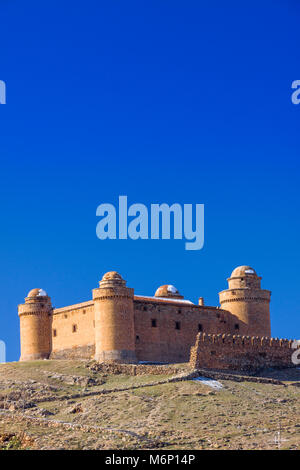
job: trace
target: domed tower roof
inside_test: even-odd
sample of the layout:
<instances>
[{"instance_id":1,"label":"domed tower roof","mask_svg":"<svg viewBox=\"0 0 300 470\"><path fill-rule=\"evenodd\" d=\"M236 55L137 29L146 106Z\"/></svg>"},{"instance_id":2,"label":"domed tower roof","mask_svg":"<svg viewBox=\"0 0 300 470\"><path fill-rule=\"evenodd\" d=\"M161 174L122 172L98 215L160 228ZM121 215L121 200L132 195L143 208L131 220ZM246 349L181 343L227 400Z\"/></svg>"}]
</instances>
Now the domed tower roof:
<instances>
[{"instance_id":1,"label":"domed tower roof","mask_svg":"<svg viewBox=\"0 0 300 470\"><path fill-rule=\"evenodd\" d=\"M28 298L43 297L47 297L47 294L45 290L39 288L35 288L35 289L30 290L27 296Z\"/></svg>"},{"instance_id":2,"label":"domed tower roof","mask_svg":"<svg viewBox=\"0 0 300 470\"><path fill-rule=\"evenodd\" d=\"M252 267L247 265L243 265L236 268L232 271L230 278L227 279L229 284L229 289L242 288L260 288L261 277L258 276L256 272Z\"/></svg>"},{"instance_id":3,"label":"domed tower roof","mask_svg":"<svg viewBox=\"0 0 300 470\"><path fill-rule=\"evenodd\" d=\"M51 300L46 291L40 288L36 288L31 290L30 290L25 298L25 304L31 304L36 303L46 305L51 305Z\"/></svg>"},{"instance_id":4,"label":"domed tower roof","mask_svg":"<svg viewBox=\"0 0 300 470\"><path fill-rule=\"evenodd\" d=\"M115 271L111 271L104 274L102 280L122 280L122 276L117 272Z\"/></svg>"},{"instance_id":5,"label":"domed tower roof","mask_svg":"<svg viewBox=\"0 0 300 470\"><path fill-rule=\"evenodd\" d=\"M182 297L179 292L175 286L171 285L162 285L157 289L155 293L155 297L168 298L183 299L183 295Z\"/></svg>"},{"instance_id":6,"label":"domed tower roof","mask_svg":"<svg viewBox=\"0 0 300 470\"><path fill-rule=\"evenodd\" d=\"M126 284L126 282L118 272L114 271L110 271L110 272L105 273L100 282L100 287L107 288L105 287L116 286L125 286Z\"/></svg>"},{"instance_id":7,"label":"domed tower roof","mask_svg":"<svg viewBox=\"0 0 300 470\"><path fill-rule=\"evenodd\" d=\"M246 274L257 275L256 271L251 267L250 266L242 265L244 266L240 266L234 269L231 274L231 278L236 277L240 277L246 275Z\"/></svg>"}]
</instances>

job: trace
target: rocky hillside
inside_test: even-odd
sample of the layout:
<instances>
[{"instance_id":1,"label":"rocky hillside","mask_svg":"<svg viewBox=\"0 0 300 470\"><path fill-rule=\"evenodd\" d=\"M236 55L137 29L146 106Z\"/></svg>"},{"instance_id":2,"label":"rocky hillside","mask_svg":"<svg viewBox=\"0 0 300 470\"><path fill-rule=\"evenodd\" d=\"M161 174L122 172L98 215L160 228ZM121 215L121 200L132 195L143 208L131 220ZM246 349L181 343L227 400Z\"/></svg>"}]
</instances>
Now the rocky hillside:
<instances>
[{"instance_id":1,"label":"rocky hillside","mask_svg":"<svg viewBox=\"0 0 300 470\"><path fill-rule=\"evenodd\" d=\"M182 365L170 368L166 367L156 369L145 365L133 370L104 368L84 361L36 361L28 363L0 364L0 449L236 449L299 449L300 437L300 369L262 372L259 378L227 374L200 372L200 380L194 380L199 373L193 373ZM203 375L210 376L206 381L202 379Z\"/></svg>"}]
</instances>

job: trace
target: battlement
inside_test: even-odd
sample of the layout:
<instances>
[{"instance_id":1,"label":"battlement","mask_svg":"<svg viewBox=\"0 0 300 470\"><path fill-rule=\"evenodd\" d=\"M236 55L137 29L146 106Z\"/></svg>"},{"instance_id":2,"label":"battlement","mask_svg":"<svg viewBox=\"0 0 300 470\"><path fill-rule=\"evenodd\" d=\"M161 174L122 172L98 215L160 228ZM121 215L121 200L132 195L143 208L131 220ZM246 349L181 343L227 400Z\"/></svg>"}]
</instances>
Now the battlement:
<instances>
[{"instance_id":1,"label":"battlement","mask_svg":"<svg viewBox=\"0 0 300 470\"><path fill-rule=\"evenodd\" d=\"M221 345L223 348L224 344L230 345L234 348L247 348L250 346L254 348L263 349L267 347L292 349L293 340L265 337L251 336L224 334L213 334L199 333L197 336L197 340L207 344Z\"/></svg>"},{"instance_id":2,"label":"battlement","mask_svg":"<svg viewBox=\"0 0 300 470\"><path fill-rule=\"evenodd\" d=\"M203 367L215 369L223 369L254 370L263 367L292 367L293 340L275 338L251 336L246 336L226 334L214 334L198 333L195 345L191 348L190 365L194 368L198 368Z\"/></svg>"}]
</instances>

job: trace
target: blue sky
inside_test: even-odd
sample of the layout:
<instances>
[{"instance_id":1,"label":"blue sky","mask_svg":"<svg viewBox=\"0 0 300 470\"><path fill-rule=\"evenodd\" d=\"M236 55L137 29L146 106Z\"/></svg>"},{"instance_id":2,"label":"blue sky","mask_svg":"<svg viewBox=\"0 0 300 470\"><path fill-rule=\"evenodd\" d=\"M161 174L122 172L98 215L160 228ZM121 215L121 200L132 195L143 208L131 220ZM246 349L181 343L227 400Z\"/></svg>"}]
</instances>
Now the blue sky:
<instances>
[{"instance_id":1,"label":"blue sky","mask_svg":"<svg viewBox=\"0 0 300 470\"><path fill-rule=\"evenodd\" d=\"M0 190L1 212L0 250L0 336L7 344L8 361L19 358L19 323L17 307L31 288L43 287L57 307L88 299L104 272L118 269L137 294L152 295L160 284L173 283L185 297L195 301L202 295L208 305L218 305L218 292L227 287L226 279L236 265L249 264L263 277L262 286L272 291L271 311L273 337L300 337L299 302L299 144L300 107L291 103L291 82L300 78L299 20L300 8L297 0L253 1L247 5L237 1L222 2L176 1L75 1L28 2L1 0L1 40L0 78L7 84L7 105L0 105ZM103 202L117 204L118 195L128 195L128 203L205 203L205 245L201 251L186 251L181 240L100 241L96 237L96 207Z\"/></svg>"}]
</instances>

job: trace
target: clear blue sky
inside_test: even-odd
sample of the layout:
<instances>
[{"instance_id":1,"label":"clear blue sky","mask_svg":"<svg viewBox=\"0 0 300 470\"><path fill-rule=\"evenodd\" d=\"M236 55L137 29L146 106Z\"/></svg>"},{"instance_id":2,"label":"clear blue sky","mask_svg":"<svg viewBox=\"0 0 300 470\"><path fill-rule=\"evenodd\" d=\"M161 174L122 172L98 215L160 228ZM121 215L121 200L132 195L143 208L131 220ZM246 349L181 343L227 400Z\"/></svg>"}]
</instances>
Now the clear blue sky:
<instances>
[{"instance_id":1,"label":"clear blue sky","mask_svg":"<svg viewBox=\"0 0 300 470\"><path fill-rule=\"evenodd\" d=\"M300 338L299 291L299 208L299 149L300 106L291 104L291 82L300 78L299 18L300 8L298 0L230 1L215 2L163 0L65 1L1 0L0 54L0 79L7 83L7 105L0 105L1 211L0 251L0 338L7 342L8 361L19 358L19 323L17 307L31 288L42 287L48 292L57 307L90 299L91 292L106 271L118 269L137 294L152 295L160 284L173 283L185 297L195 301L202 295L208 305L218 305L218 292L227 286L226 279L239 264L251 264L263 278L262 285L272 291L272 336ZM117 203L118 195L127 195L130 203L205 203L205 247L200 251L185 251L183 241L101 241L96 238L96 207L102 202Z\"/></svg>"}]
</instances>

